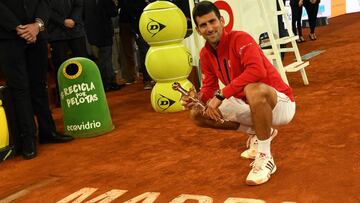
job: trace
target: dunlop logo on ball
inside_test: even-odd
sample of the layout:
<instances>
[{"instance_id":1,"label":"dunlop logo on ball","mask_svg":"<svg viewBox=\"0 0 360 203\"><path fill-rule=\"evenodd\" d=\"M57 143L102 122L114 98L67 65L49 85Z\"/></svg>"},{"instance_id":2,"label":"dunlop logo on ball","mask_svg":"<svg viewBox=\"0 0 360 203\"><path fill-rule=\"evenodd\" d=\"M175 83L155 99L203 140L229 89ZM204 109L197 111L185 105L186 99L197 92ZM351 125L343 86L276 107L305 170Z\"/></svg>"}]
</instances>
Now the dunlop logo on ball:
<instances>
[{"instance_id":1,"label":"dunlop logo on ball","mask_svg":"<svg viewBox=\"0 0 360 203\"><path fill-rule=\"evenodd\" d=\"M159 32L166 27L165 25L150 18L151 21L147 24L147 28L148 32L152 34L152 38L153 37Z\"/></svg>"},{"instance_id":2,"label":"dunlop logo on ball","mask_svg":"<svg viewBox=\"0 0 360 203\"><path fill-rule=\"evenodd\" d=\"M157 101L157 106L158 104L159 108L163 109L163 111L164 111L174 104L175 102L175 101L168 98L160 94L159 93L160 97Z\"/></svg>"},{"instance_id":3,"label":"dunlop logo on ball","mask_svg":"<svg viewBox=\"0 0 360 203\"><path fill-rule=\"evenodd\" d=\"M188 62L189 66L192 66L193 60L192 56L190 52L187 52L188 56Z\"/></svg>"}]
</instances>

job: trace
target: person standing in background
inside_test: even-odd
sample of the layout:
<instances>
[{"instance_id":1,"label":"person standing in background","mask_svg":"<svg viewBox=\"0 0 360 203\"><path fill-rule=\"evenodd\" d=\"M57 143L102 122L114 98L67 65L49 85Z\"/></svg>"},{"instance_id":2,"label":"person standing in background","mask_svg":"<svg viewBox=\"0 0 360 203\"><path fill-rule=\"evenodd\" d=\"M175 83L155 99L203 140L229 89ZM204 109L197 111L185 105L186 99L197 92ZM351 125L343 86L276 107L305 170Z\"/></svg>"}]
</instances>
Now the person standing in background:
<instances>
[{"instance_id":1,"label":"person standing in background","mask_svg":"<svg viewBox=\"0 0 360 203\"><path fill-rule=\"evenodd\" d=\"M47 85L48 53L47 42L44 33L45 28L49 18L50 0L34 0L30 1L20 0L12 0L10 1L0 1L0 41L0 67L4 74L6 82L14 107L17 127L19 130L19 137L15 138L18 142L16 148L16 153L21 152L24 159L31 159L37 156L36 132L38 131L39 143L58 143L71 141L74 138L56 132L55 124L49 108ZM36 130L34 115L36 116L38 127Z\"/></svg>"},{"instance_id":2,"label":"person standing in background","mask_svg":"<svg viewBox=\"0 0 360 203\"><path fill-rule=\"evenodd\" d=\"M133 82L135 79L135 59L133 45L134 38L139 50L140 62L140 66L139 70L143 76L144 89L148 90L152 89L151 81L152 80L147 71L145 64L145 59L149 46L144 39L143 39L139 30L139 20L144 8L151 2L147 0L119 0L119 5L120 9L119 18L120 36L127 61L126 66L122 73L123 78L129 83Z\"/></svg>"},{"instance_id":3,"label":"person standing in background","mask_svg":"<svg viewBox=\"0 0 360 203\"><path fill-rule=\"evenodd\" d=\"M304 0L304 2L303 4L305 8L308 15L308 19L310 30L309 38L312 40L316 40L317 38L316 34L315 33L315 29L317 21L317 16L319 8L320 0Z\"/></svg>"},{"instance_id":4,"label":"person standing in background","mask_svg":"<svg viewBox=\"0 0 360 203\"><path fill-rule=\"evenodd\" d=\"M57 77L57 73L60 66L63 62L71 57L87 57L86 43L85 36L83 18L83 0L52 0L50 6L51 4L50 16L48 28L49 40L51 46L52 54L52 62L54 66L55 70L55 77L57 88L57 99L59 100L58 86ZM69 55L69 51L71 51L71 55Z\"/></svg>"},{"instance_id":5,"label":"person standing in background","mask_svg":"<svg viewBox=\"0 0 360 203\"><path fill-rule=\"evenodd\" d=\"M290 0L290 5L292 13L292 30L294 34L299 36L299 40L298 38L297 41L298 43L302 42L306 41L305 40L302 34L302 26L301 22L303 6L303 0Z\"/></svg>"},{"instance_id":6,"label":"person standing in background","mask_svg":"<svg viewBox=\"0 0 360 203\"><path fill-rule=\"evenodd\" d=\"M86 35L89 43L97 47L98 48L99 66L104 87L105 91L117 90L123 87L123 85L120 85L115 82L115 78L112 60L112 51L113 39L114 31L111 18L117 16L117 9L115 3L111 0L85 0L84 3L84 18Z\"/></svg>"},{"instance_id":7,"label":"person standing in background","mask_svg":"<svg viewBox=\"0 0 360 203\"><path fill-rule=\"evenodd\" d=\"M130 10L128 6L124 3L128 3L123 0L119 0L118 2L118 6L120 10L119 15L119 33L122 49L121 49L124 53L125 65L124 67L120 67L122 77L125 81L125 84L130 84L134 83L136 78L135 65L135 53L134 46L135 42L134 37L132 32L130 16Z\"/></svg>"}]
</instances>

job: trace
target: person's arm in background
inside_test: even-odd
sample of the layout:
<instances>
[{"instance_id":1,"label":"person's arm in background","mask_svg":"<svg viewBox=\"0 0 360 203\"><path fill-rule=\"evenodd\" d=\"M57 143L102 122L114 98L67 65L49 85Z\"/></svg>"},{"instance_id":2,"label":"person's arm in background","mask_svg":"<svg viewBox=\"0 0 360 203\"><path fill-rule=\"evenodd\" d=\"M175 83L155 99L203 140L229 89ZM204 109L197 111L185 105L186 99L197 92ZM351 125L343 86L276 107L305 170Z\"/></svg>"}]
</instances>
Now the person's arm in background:
<instances>
[{"instance_id":1,"label":"person's arm in background","mask_svg":"<svg viewBox=\"0 0 360 203\"><path fill-rule=\"evenodd\" d=\"M68 28L74 28L75 24L81 22L83 17L83 0L75 0L72 6L72 10L70 15L66 20L65 18L64 25Z\"/></svg>"},{"instance_id":2,"label":"person's arm in background","mask_svg":"<svg viewBox=\"0 0 360 203\"><path fill-rule=\"evenodd\" d=\"M48 0L39 0L36 9L33 23L30 23L25 25L21 25L17 26L16 30L18 35L27 41L27 43L35 43L37 39L38 33L44 29L44 26L47 21L48 22L49 17L50 13L50 1Z\"/></svg>"}]
</instances>

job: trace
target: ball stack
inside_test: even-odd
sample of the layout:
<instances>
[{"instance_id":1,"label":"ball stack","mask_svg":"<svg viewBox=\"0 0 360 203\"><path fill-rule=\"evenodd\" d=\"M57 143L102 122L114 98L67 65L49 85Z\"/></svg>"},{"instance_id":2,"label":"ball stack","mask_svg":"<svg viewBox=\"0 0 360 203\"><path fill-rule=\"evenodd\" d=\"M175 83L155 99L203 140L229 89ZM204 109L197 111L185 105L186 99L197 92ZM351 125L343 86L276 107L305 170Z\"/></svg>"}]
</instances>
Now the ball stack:
<instances>
[{"instance_id":1,"label":"ball stack","mask_svg":"<svg viewBox=\"0 0 360 203\"><path fill-rule=\"evenodd\" d=\"M188 90L194 85L187 79L192 69L192 57L189 51L182 43L187 30L187 25L185 16L179 8L173 3L166 1L156 1L145 7L140 19L139 28L142 36L150 46L146 56L145 63L148 73L156 83L151 93L151 103L154 110L158 112L176 112L184 109L180 102L181 93L172 90L172 84L175 82L179 82L181 86Z\"/></svg>"}]
</instances>

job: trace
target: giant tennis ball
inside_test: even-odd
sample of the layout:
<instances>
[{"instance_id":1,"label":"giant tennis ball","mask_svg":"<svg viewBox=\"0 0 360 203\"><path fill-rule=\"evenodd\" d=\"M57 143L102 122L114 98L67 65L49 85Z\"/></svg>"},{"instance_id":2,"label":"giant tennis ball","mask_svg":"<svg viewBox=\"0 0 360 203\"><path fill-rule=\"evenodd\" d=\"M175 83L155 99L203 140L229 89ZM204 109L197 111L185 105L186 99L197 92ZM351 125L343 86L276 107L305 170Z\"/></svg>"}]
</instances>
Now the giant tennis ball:
<instances>
[{"instance_id":1,"label":"giant tennis ball","mask_svg":"<svg viewBox=\"0 0 360 203\"><path fill-rule=\"evenodd\" d=\"M142 37L147 41L150 46L181 42L184 38L187 30L187 25L186 18L182 11L174 4L170 2L166 1L155 1L144 8L144 10L140 18L139 27Z\"/></svg>"},{"instance_id":2,"label":"giant tennis ball","mask_svg":"<svg viewBox=\"0 0 360 203\"><path fill-rule=\"evenodd\" d=\"M182 44L178 43L179 44L175 44L159 46L150 47L148 51L146 56L145 63L147 70L149 74L155 81L160 82L179 80L186 79L190 73L192 68L192 58L191 54L186 47Z\"/></svg>"},{"instance_id":3,"label":"giant tennis ball","mask_svg":"<svg viewBox=\"0 0 360 203\"><path fill-rule=\"evenodd\" d=\"M153 109L157 112L165 113L170 112L176 112L184 110L184 107L180 104L181 93L177 91L172 89L172 85L174 81L170 82L158 83L153 87L151 94L151 102ZM185 80L178 81L185 90L189 90L193 85L189 80L185 79Z\"/></svg>"},{"instance_id":4,"label":"giant tennis ball","mask_svg":"<svg viewBox=\"0 0 360 203\"><path fill-rule=\"evenodd\" d=\"M9 145L9 137L8 126L5 111L2 105L2 100L0 100L0 149L1 149Z\"/></svg>"}]
</instances>

